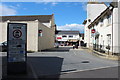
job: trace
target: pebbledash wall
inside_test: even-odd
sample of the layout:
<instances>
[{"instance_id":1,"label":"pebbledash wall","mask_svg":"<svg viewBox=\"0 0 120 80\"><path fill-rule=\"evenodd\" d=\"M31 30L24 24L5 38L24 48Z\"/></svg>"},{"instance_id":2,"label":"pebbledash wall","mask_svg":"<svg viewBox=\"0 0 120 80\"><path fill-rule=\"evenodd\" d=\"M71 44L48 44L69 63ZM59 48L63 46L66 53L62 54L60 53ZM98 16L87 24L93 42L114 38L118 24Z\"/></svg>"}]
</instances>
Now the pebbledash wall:
<instances>
[{"instance_id":1,"label":"pebbledash wall","mask_svg":"<svg viewBox=\"0 0 120 80\"><path fill-rule=\"evenodd\" d=\"M3 41L7 41L7 24L10 23L27 23L27 51L37 51L35 52L40 51L46 49L52 48L54 47L54 43L55 29L54 17L53 13L52 15L44 15L30 16L31 17L33 18L29 18L29 16L25 16L19 16L20 19L10 19L15 17L17 16L9 16L9 18L5 19L4 18L6 17L2 17L2 21L0 23L1 27L0 25L0 29L2 33L2 35L0 35L1 38L2 36L2 39L0 39L0 43L5 42ZM39 30L42 30L42 36L39 36ZM48 17L50 18L47 18ZM25 19L22 19L23 18ZM10 20L7 20L8 19Z\"/></svg>"},{"instance_id":2,"label":"pebbledash wall","mask_svg":"<svg viewBox=\"0 0 120 80\"><path fill-rule=\"evenodd\" d=\"M120 28L118 26L119 22L118 21L118 4L117 2L113 2L109 4L111 5L105 8L103 8L102 12L99 13L97 17L94 18L90 17L92 18L88 17L92 15L88 15L87 21L86 19L83 23L85 24L85 42L87 43L87 47L90 47L88 48L92 47L94 49L98 49L98 51L103 50L107 52L108 52L108 46L110 47L109 51L112 53L120 53L120 36L118 36L118 35ZM89 3L87 4L93 6L90 11L90 6L89 8L88 6L88 13L91 14L92 14L91 10L94 10L94 8L96 8L94 4L96 4L98 7L99 3L91 3L89 4ZM91 32L92 29L95 29L96 32L93 35ZM99 8L102 8L102 6L99 6ZM102 5L105 5L103 2ZM93 12L94 15L94 11Z\"/></svg>"}]
</instances>

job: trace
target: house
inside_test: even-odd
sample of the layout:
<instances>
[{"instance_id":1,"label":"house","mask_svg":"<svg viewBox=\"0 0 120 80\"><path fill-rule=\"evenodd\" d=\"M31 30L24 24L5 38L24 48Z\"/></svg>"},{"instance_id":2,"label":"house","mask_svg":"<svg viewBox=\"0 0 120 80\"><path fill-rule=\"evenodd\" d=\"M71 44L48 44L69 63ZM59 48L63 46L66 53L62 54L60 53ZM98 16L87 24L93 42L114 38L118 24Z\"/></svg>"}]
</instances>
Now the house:
<instances>
[{"instance_id":1,"label":"house","mask_svg":"<svg viewBox=\"0 0 120 80\"><path fill-rule=\"evenodd\" d=\"M114 2L110 3L110 6L109 6L104 9L103 10L100 14L98 14L96 18L92 19L90 17L88 21L88 19L83 22L83 23L85 26L85 31L89 31L87 32L85 32L85 40L87 44L87 47L90 48L91 48L100 52L105 52L109 54L116 54L120 53L120 36L118 36L118 31L119 33L120 29L118 26L118 2ZM93 10L94 10L94 6L93 8L90 9ZM89 9L88 12L89 14ZM93 5L92 3L91 5Z\"/></svg>"},{"instance_id":2,"label":"house","mask_svg":"<svg viewBox=\"0 0 120 80\"><path fill-rule=\"evenodd\" d=\"M41 50L50 48L54 47L55 35L55 28L56 26L54 20L54 14L50 15L34 15L18 16L0 16L0 17L2 20L0 22L0 29L2 33L2 35L0 35L3 38L0 40L0 44L1 43L7 40L7 27L8 23L27 23L27 50L30 51L41 51Z\"/></svg>"},{"instance_id":3,"label":"house","mask_svg":"<svg viewBox=\"0 0 120 80\"><path fill-rule=\"evenodd\" d=\"M84 20L83 25L84 23L84 43L87 43L87 46L89 49L91 44L92 46L92 43L90 43L90 29L88 27L89 23L90 25L92 21L93 22L95 18L98 18L96 17L102 13L100 12L103 12L107 7L104 3L94 2L88 2L87 5L87 18L88 19Z\"/></svg>"},{"instance_id":4,"label":"house","mask_svg":"<svg viewBox=\"0 0 120 80\"><path fill-rule=\"evenodd\" d=\"M57 31L56 38L56 42L57 42L62 45L72 45L78 43L79 45L80 37L80 32L78 31Z\"/></svg>"}]
</instances>

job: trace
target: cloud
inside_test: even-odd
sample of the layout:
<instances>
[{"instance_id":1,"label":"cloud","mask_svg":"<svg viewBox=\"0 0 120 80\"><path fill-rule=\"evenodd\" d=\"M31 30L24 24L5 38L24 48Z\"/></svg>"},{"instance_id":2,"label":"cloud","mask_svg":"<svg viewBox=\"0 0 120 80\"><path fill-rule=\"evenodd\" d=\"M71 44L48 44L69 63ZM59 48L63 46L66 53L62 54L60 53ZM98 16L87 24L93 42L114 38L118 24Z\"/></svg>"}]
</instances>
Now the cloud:
<instances>
[{"instance_id":1,"label":"cloud","mask_svg":"<svg viewBox=\"0 0 120 80\"><path fill-rule=\"evenodd\" d=\"M13 7L2 4L0 4L0 16L12 15L16 15L17 13L18 12L14 9L13 8Z\"/></svg>"},{"instance_id":2,"label":"cloud","mask_svg":"<svg viewBox=\"0 0 120 80\"><path fill-rule=\"evenodd\" d=\"M80 24L72 23L74 24L69 24L58 26L57 25L57 30L76 30L81 32L79 33L84 33L84 25Z\"/></svg>"},{"instance_id":3,"label":"cloud","mask_svg":"<svg viewBox=\"0 0 120 80\"><path fill-rule=\"evenodd\" d=\"M44 10L47 10L47 8L44 8Z\"/></svg>"},{"instance_id":4,"label":"cloud","mask_svg":"<svg viewBox=\"0 0 120 80\"><path fill-rule=\"evenodd\" d=\"M53 2L51 3L53 7L54 6L58 4L57 2Z\"/></svg>"},{"instance_id":5,"label":"cloud","mask_svg":"<svg viewBox=\"0 0 120 80\"><path fill-rule=\"evenodd\" d=\"M43 5L51 4L51 6L55 6L59 3L57 2L52 2L46 1L44 2L34 2L37 4L45 4Z\"/></svg>"}]
</instances>

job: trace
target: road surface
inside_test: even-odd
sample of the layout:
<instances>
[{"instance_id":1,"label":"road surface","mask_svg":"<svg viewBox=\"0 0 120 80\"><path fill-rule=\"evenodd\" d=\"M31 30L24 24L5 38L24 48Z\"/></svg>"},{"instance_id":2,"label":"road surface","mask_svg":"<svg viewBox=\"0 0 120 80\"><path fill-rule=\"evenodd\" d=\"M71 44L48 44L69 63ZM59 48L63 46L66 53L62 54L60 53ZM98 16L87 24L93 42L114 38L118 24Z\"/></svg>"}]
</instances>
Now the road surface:
<instances>
[{"instance_id":1,"label":"road surface","mask_svg":"<svg viewBox=\"0 0 120 80\"><path fill-rule=\"evenodd\" d=\"M41 52L30 53L26 54L28 55L28 62L27 60L28 65L32 71L33 75L37 78L118 78L118 61L109 60L101 58L100 58L96 56L92 53L87 50L83 49L77 49L73 50L72 47L61 47L57 49L52 49ZM6 56L6 53L2 53L5 55L2 56Z\"/></svg>"}]
</instances>

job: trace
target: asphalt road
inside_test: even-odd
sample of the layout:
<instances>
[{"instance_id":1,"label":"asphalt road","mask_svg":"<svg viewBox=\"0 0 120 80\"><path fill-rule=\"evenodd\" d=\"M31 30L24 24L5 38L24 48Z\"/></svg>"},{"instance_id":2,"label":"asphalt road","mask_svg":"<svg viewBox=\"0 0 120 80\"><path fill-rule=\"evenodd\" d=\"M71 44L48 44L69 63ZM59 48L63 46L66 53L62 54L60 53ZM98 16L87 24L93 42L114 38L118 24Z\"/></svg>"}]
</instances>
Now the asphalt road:
<instances>
[{"instance_id":1,"label":"asphalt road","mask_svg":"<svg viewBox=\"0 0 120 80\"><path fill-rule=\"evenodd\" d=\"M86 75L90 74L90 71L93 75L95 73L92 71L95 71L96 76L92 75L87 76L87 78L117 78L118 76L118 66L117 68L118 64L118 61L114 61L101 58L100 58L96 56L92 53L91 53L86 50L78 49L80 50L72 50L72 47L60 47L58 52L56 52L56 48L54 52L54 49L50 50L50 53L49 50L41 52L35 53L36 54L32 53L28 54L28 56L36 57L37 56L38 58L38 55L41 59L36 62L37 61L32 62L32 60L29 62L35 63L40 65L38 66L39 65L35 66L33 65L34 68L36 68L36 71L39 67L40 71L37 71L37 75L45 77L44 75L48 75L61 74L60 77L63 78L69 78L73 77L78 78L85 78L86 76ZM80 73L78 72L83 73L83 77L81 74L81 76L77 75L75 76L73 74L78 74ZM66 53L63 49L69 49L69 53L67 50ZM97 72L102 71L104 72L99 73ZM40 68L41 65L39 64L42 64L42 67ZM71 74L73 75L73 76L69 75ZM87 71L88 73L88 74L86 73ZM107 72L106 73L106 74L103 73ZM63 52L61 51L63 50ZM48 64L50 65L47 65ZM47 67L48 66L50 67ZM45 70L47 71L44 71ZM40 75L41 74L43 75Z\"/></svg>"},{"instance_id":2,"label":"asphalt road","mask_svg":"<svg viewBox=\"0 0 120 80\"><path fill-rule=\"evenodd\" d=\"M114 61L101 58L100 58L96 56L92 53L86 50L81 49L77 50L72 50L72 47L62 47L54 49L53 49L42 51L44 52L28 53L28 60L27 62L30 67L31 71L32 71L32 75L37 78L118 78L118 61ZM3 53L4 55L2 56L6 56L5 53Z\"/></svg>"}]
</instances>

